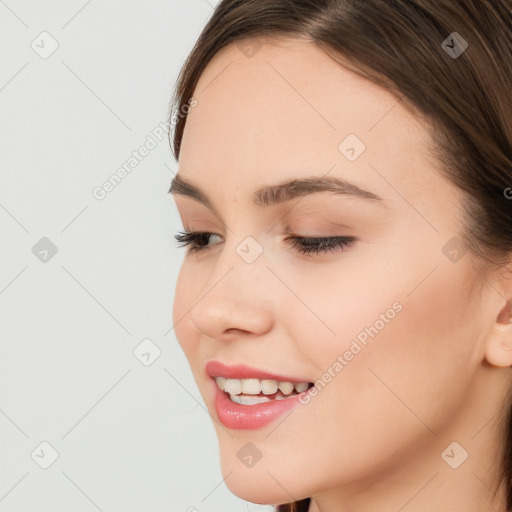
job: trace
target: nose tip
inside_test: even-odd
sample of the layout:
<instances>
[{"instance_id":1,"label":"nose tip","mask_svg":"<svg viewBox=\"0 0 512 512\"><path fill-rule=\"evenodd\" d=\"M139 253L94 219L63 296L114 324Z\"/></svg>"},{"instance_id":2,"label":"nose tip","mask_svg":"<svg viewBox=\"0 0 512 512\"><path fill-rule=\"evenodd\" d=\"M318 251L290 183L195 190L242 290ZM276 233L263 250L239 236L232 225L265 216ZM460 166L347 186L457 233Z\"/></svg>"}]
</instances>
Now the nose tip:
<instances>
[{"instance_id":1,"label":"nose tip","mask_svg":"<svg viewBox=\"0 0 512 512\"><path fill-rule=\"evenodd\" d=\"M255 335L261 336L271 328L272 323L269 311L263 308L259 309L255 306L250 304L241 304L239 301L235 310L232 304L227 304L224 306L218 304L211 306L207 304L198 305L191 312L191 316L192 322L196 330L205 337L216 340L227 341Z\"/></svg>"},{"instance_id":2,"label":"nose tip","mask_svg":"<svg viewBox=\"0 0 512 512\"><path fill-rule=\"evenodd\" d=\"M272 309L266 300L259 300L256 296L256 289L253 294L243 296L235 293L224 293L219 290L212 291L202 298L190 312L192 322L196 330L204 336L213 339L227 341L255 335L261 336L272 327Z\"/></svg>"}]
</instances>

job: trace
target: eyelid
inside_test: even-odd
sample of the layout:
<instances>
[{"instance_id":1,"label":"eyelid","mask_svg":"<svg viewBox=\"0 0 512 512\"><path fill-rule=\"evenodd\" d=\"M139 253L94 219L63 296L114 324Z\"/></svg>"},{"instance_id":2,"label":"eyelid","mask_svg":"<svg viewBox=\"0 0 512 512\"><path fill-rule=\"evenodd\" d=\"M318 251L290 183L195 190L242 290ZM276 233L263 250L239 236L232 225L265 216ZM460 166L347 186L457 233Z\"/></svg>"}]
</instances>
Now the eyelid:
<instances>
[{"instance_id":1,"label":"eyelid","mask_svg":"<svg viewBox=\"0 0 512 512\"><path fill-rule=\"evenodd\" d=\"M292 234L283 239L285 242L291 244L300 254L308 256L312 254L321 255L319 254L337 253L345 251L352 247L354 243L358 241L358 238L353 236L303 236ZM208 243L211 236L218 236L222 239L222 236L216 233L205 231L187 231L174 235L178 243L184 243L184 245L178 247L190 246L187 250L187 254L192 253L200 253L208 251L211 246L207 245L198 245L198 241L202 238L207 238Z\"/></svg>"}]
</instances>

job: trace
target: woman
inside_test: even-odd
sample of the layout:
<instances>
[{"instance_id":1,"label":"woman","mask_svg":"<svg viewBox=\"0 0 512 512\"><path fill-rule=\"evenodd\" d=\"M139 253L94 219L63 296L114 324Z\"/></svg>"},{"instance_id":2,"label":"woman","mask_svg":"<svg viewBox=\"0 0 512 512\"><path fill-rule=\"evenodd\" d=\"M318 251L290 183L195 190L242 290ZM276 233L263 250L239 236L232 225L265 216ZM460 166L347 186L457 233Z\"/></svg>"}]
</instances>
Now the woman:
<instances>
[{"instance_id":1,"label":"woman","mask_svg":"<svg viewBox=\"0 0 512 512\"><path fill-rule=\"evenodd\" d=\"M181 72L171 108L176 124L171 145L180 166L171 188L185 231L175 238L188 247L178 278L173 313L176 336L185 353L216 429L225 484L237 495L251 502L277 505L279 511L341 512L512 511L511 375L512 355L512 7L510 0L223 0L218 4Z\"/></svg>"}]
</instances>

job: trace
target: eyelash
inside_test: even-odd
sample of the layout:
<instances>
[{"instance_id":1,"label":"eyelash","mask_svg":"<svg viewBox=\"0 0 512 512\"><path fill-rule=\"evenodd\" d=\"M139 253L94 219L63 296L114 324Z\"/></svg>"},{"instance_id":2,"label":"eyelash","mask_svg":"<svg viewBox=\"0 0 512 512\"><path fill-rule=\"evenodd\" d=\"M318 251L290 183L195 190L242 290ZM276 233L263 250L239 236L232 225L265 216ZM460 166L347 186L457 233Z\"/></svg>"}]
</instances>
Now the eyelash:
<instances>
[{"instance_id":1,"label":"eyelash","mask_svg":"<svg viewBox=\"0 0 512 512\"><path fill-rule=\"evenodd\" d=\"M324 237L318 238L306 237L290 236L284 240L288 242L302 254L308 255L313 253L315 254L331 252L335 252L342 250L352 245L357 239L354 237ZM208 247L197 244L199 240L209 242L208 237L214 233L199 231L183 231L173 236L178 243L183 243L178 248L189 246L188 253L207 251Z\"/></svg>"}]
</instances>

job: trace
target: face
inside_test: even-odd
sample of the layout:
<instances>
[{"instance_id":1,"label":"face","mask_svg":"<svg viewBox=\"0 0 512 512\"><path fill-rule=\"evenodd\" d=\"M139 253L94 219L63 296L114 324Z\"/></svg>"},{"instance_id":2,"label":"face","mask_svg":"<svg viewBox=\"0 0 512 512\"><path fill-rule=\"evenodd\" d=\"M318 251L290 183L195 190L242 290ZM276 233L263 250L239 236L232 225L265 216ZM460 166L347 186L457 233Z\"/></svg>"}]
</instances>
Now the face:
<instances>
[{"instance_id":1,"label":"face","mask_svg":"<svg viewBox=\"0 0 512 512\"><path fill-rule=\"evenodd\" d=\"M469 253L462 255L457 243L461 216L459 191L441 176L429 152L432 143L426 128L389 93L341 66L313 44L295 39L268 40L251 57L232 44L216 55L202 75L194 94L197 105L190 109L181 147L179 176L201 190L208 203L179 190L173 194L185 230L212 233L196 241L199 251L185 253L176 288L173 315L176 336L186 355L218 435L223 475L230 490L247 500L262 503L282 503L306 497L327 489L373 482L393 474L413 474L426 461L448 468L438 455L451 442L461 415L471 408L471 396L482 361L484 332L481 297ZM220 389L211 375L238 380L242 377L317 384L308 391L277 401L277 393L261 405L236 404ZM264 196L257 191L293 180L311 180L317 178L346 180L351 185L332 191L297 186ZM304 253L291 237L330 238L330 250ZM254 381L239 384L250 395Z\"/></svg>"}]
</instances>

